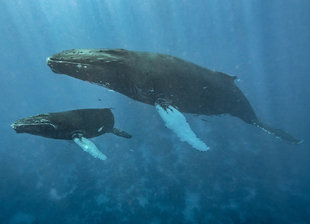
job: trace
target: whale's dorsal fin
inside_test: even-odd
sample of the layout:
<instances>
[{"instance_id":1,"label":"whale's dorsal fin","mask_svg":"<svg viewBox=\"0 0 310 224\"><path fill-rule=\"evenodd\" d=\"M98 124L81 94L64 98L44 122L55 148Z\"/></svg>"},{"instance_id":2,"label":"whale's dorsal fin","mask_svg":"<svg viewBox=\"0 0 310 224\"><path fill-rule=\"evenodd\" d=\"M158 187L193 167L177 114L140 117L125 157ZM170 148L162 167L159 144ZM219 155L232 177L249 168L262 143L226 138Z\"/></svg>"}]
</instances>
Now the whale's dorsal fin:
<instances>
[{"instance_id":1,"label":"whale's dorsal fin","mask_svg":"<svg viewBox=\"0 0 310 224\"><path fill-rule=\"evenodd\" d=\"M180 112L174 107L173 106L164 104L163 107L161 104L155 103L155 105L156 109L161 117L164 121L167 128L171 129L178 137L181 141L184 141L191 145L194 148L200 151L205 151L209 150L209 147L200 139L195 134L190 127L182 113Z\"/></svg>"},{"instance_id":2,"label":"whale's dorsal fin","mask_svg":"<svg viewBox=\"0 0 310 224\"><path fill-rule=\"evenodd\" d=\"M128 133L119 129L115 128L113 128L112 133L120 137L129 138L133 137Z\"/></svg>"},{"instance_id":3,"label":"whale's dorsal fin","mask_svg":"<svg viewBox=\"0 0 310 224\"><path fill-rule=\"evenodd\" d=\"M74 137L73 135L73 141L78 145L86 152L87 152L93 156L94 157L102 160L106 160L107 159L106 155L103 154L96 146L93 142L88 139L83 137L84 136L79 135L75 135Z\"/></svg>"}]
</instances>

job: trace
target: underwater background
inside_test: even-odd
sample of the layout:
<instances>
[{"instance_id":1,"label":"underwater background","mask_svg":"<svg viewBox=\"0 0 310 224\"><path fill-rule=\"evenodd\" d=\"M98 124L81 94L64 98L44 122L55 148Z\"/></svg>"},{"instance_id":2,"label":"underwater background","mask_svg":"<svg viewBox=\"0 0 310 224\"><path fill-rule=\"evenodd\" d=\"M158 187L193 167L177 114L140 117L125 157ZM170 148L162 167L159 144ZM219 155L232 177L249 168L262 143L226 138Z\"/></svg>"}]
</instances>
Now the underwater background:
<instances>
[{"instance_id":1,"label":"underwater background","mask_svg":"<svg viewBox=\"0 0 310 224\"><path fill-rule=\"evenodd\" d=\"M16 224L21 223L261 223L310 223L310 153L309 149L310 129L309 115L310 77L310 1L306 0L98 0L0 0L0 101L0 223ZM95 85L52 72L46 64L46 57L61 51L75 48L122 48L139 51L149 51L174 55L208 68L238 76L238 86L248 98L259 118L304 140L304 144L294 145L279 140L232 116L203 116L185 115L195 133L212 148L207 152L199 152L177 138L164 124L154 107L134 101L124 96ZM92 140L109 158L105 161L95 159L83 151L71 141L58 140L25 134L16 134L9 125L17 119L41 113L86 108L101 108L112 107L117 126L133 135L133 139L124 139L108 133Z\"/></svg>"}]
</instances>

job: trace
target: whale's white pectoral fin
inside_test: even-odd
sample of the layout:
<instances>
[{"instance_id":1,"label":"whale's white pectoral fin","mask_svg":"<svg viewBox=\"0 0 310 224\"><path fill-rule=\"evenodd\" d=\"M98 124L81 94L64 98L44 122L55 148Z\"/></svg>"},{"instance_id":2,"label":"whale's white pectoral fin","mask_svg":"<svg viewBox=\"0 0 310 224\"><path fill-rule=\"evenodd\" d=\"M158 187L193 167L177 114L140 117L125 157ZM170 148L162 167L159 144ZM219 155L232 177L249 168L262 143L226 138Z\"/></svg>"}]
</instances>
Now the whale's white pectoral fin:
<instances>
[{"instance_id":1,"label":"whale's white pectoral fin","mask_svg":"<svg viewBox=\"0 0 310 224\"><path fill-rule=\"evenodd\" d=\"M156 109L161 117L164 121L167 128L171 129L178 137L181 141L184 141L188 143L194 148L200 151L206 151L210 149L203 141L199 139L196 135L191 129L185 118L182 113L177 110L177 109L170 105L165 109L160 105L156 103L155 105Z\"/></svg>"},{"instance_id":2,"label":"whale's white pectoral fin","mask_svg":"<svg viewBox=\"0 0 310 224\"><path fill-rule=\"evenodd\" d=\"M89 153L90 154L94 157L102 160L106 160L107 159L106 155L105 155L100 151L99 150L93 142L86 138L82 137L75 137L74 136L73 141L81 147L84 151Z\"/></svg>"}]
</instances>

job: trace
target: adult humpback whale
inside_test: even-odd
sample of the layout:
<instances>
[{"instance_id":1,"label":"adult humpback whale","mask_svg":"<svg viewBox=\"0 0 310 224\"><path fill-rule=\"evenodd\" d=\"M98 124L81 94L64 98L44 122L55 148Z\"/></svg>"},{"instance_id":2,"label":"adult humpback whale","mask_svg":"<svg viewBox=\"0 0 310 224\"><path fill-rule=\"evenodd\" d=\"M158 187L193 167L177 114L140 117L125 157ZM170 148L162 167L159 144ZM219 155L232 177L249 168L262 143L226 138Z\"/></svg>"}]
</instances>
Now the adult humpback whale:
<instances>
[{"instance_id":1,"label":"adult humpback whale","mask_svg":"<svg viewBox=\"0 0 310 224\"><path fill-rule=\"evenodd\" d=\"M71 140L78 144L83 150L89 153L93 156L102 160L106 160L106 156L96 148L96 146L87 138L91 138L99 136L105 133L112 133L121 137L130 138L131 136L127 133L114 128L114 117L110 109L106 108L104 109L86 109L74 110L62 112L41 114L21 119L15 122L10 126L18 133L27 133L41 136L49 138Z\"/></svg>"},{"instance_id":2,"label":"adult humpback whale","mask_svg":"<svg viewBox=\"0 0 310 224\"><path fill-rule=\"evenodd\" d=\"M302 142L282 130L270 127L258 119L253 109L246 98L234 82L236 77L207 69L173 56L148 52L138 52L121 49L74 49L64 51L47 58L47 63L53 72L64 74L83 80L98 84L118 92L138 101L156 106L156 108L162 117L166 122L167 127L173 129L180 138L188 142L196 148L202 150L207 150L208 148L204 143L200 141L190 129L183 116L179 111L186 113L211 115L226 114L230 114L237 117L250 124L255 125L275 136L292 143L298 143ZM175 128L178 124L179 128Z\"/></svg>"}]
</instances>

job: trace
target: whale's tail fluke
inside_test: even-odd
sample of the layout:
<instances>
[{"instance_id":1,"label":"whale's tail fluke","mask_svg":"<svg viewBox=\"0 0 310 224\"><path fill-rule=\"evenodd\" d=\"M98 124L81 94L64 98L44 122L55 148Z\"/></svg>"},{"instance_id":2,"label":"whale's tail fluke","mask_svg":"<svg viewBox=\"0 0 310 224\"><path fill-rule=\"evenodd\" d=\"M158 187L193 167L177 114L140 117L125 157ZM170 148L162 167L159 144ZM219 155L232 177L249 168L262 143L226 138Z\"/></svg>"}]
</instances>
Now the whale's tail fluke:
<instances>
[{"instance_id":1,"label":"whale's tail fluke","mask_svg":"<svg viewBox=\"0 0 310 224\"><path fill-rule=\"evenodd\" d=\"M293 144L300 144L304 141L299 139L298 139L294 137L288 133L280 129L279 129L272 127L271 126L260 121L255 121L253 124L260 128L264 131L268 133L269 134L273 135L276 137Z\"/></svg>"}]
</instances>

